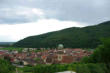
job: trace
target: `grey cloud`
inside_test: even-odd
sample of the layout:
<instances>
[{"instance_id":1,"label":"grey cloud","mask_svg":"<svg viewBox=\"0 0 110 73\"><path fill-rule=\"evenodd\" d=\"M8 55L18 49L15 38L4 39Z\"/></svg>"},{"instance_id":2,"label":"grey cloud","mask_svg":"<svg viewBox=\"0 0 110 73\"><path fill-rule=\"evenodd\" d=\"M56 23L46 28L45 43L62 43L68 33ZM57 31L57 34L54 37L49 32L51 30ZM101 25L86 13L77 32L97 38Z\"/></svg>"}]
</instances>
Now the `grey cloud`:
<instances>
[{"instance_id":1,"label":"grey cloud","mask_svg":"<svg viewBox=\"0 0 110 73\"><path fill-rule=\"evenodd\" d=\"M15 16L17 17L14 17L10 18L12 17L8 18L2 18L0 22L2 24L12 24L21 23L32 22L30 20L25 18L21 16L22 17L19 17Z\"/></svg>"},{"instance_id":2,"label":"grey cloud","mask_svg":"<svg viewBox=\"0 0 110 73\"><path fill-rule=\"evenodd\" d=\"M39 8L44 10L46 15L46 18L53 18L61 20L65 20L74 21L86 23L91 24L97 24L97 23L105 21L110 20L110 5L109 7L110 3L110 0L5 0L1 3L0 7L5 8L3 7L8 7L12 8L14 5L14 7L18 7L21 6L19 7L35 8ZM7 21L12 21L11 22L11 24L14 20L15 24L17 22L25 22L29 21L30 22L35 19L33 18L35 17L29 18L33 20L30 21L27 17L27 19L23 18L23 16L16 15L12 15L16 17L17 16L22 19L14 18L8 20L8 18L7 17L3 16L6 18L7 18L6 21L5 21L3 20L5 19L0 18L1 20L7 23L8 23ZM2 13L1 10L0 13Z\"/></svg>"},{"instance_id":3,"label":"grey cloud","mask_svg":"<svg viewBox=\"0 0 110 73\"><path fill-rule=\"evenodd\" d=\"M84 22L88 23L93 24L105 21L105 20L109 20L110 18L110 14L109 16L110 11L110 7L109 4L110 6L110 1L108 0L90 0L92 1L88 0L63 0L57 1L59 0L53 0L56 1L52 3L54 4L49 3L45 3L48 4L47 7L45 6L46 8L51 7L51 9L56 10L59 12L57 16L58 19L63 20L69 20L73 21Z\"/></svg>"},{"instance_id":4,"label":"grey cloud","mask_svg":"<svg viewBox=\"0 0 110 73\"><path fill-rule=\"evenodd\" d=\"M23 23L38 21L36 20L40 18L40 16L34 13L31 8L21 7L11 7L13 8L7 7L8 8L4 7L6 8L1 8L0 11L0 24L10 24Z\"/></svg>"}]
</instances>

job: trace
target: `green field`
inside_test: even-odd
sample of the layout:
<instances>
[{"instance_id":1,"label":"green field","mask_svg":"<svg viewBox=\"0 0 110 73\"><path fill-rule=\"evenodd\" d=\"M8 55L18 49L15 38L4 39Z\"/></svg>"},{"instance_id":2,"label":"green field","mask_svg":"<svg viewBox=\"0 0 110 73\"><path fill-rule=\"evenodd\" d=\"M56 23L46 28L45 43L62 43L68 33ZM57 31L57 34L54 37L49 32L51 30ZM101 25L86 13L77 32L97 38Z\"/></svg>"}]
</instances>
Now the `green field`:
<instances>
[{"instance_id":1,"label":"green field","mask_svg":"<svg viewBox=\"0 0 110 73\"><path fill-rule=\"evenodd\" d=\"M23 48L19 48L13 47L6 47L4 48L0 48L2 50L7 50L11 51L16 50L20 52L21 52Z\"/></svg>"}]
</instances>

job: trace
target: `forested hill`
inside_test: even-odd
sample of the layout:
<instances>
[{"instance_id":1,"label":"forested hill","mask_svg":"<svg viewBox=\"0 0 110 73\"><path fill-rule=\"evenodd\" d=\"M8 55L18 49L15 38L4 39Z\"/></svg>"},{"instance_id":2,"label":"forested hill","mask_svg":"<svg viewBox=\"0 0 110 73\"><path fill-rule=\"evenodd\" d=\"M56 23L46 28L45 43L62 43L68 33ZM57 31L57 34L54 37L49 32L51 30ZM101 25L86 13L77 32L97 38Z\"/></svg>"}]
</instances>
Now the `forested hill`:
<instances>
[{"instance_id":1,"label":"forested hill","mask_svg":"<svg viewBox=\"0 0 110 73\"><path fill-rule=\"evenodd\" d=\"M104 37L110 37L110 21L106 22L105 22L97 25L84 27L83 28L75 27L70 28L54 32L52 32L40 35L35 36L31 36L19 41L18 42L14 44L14 46L21 47L35 47L37 48L42 47L46 47L44 48L51 47L49 48L55 47L59 44L63 44L65 47L72 48L95 48L96 46L100 44L100 39Z\"/></svg>"}]
</instances>

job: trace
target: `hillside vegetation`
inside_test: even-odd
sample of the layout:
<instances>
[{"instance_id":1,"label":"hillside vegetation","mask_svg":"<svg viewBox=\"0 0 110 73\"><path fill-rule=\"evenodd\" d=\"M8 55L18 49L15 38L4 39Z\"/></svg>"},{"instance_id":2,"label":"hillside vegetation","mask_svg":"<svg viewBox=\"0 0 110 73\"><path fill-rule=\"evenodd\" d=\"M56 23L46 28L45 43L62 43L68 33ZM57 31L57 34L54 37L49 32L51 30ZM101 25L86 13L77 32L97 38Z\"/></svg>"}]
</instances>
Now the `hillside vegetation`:
<instances>
[{"instance_id":1,"label":"hillside vegetation","mask_svg":"<svg viewBox=\"0 0 110 73\"><path fill-rule=\"evenodd\" d=\"M45 34L33 36L28 37L21 40L15 43L13 46L20 47L33 47L40 48L42 47L49 48L47 47L51 48L55 48L58 44L62 44L65 46L63 47L74 48L94 48L101 43L100 40L101 38L110 37L110 21L106 22L105 22L97 25L84 27L82 28L76 27L68 28L63 30L52 32L47 33Z\"/></svg>"}]
</instances>

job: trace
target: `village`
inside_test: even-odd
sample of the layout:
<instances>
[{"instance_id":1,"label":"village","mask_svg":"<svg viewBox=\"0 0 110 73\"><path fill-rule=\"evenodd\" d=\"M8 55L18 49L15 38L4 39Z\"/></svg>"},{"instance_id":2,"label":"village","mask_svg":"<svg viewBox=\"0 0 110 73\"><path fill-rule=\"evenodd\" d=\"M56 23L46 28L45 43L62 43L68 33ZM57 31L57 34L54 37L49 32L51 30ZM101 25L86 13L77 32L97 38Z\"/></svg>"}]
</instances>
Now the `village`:
<instances>
[{"instance_id":1,"label":"village","mask_svg":"<svg viewBox=\"0 0 110 73\"><path fill-rule=\"evenodd\" d=\"M18 66L16 67L21 67L29 65L32 66L39 64L67 64L71 63L78 62L84 57L86 56L90 56L93 52L94 51L90 51L79 48L63 48L63 47L62 45L58 45L60 46L56 49L51 49L45 50L45 48L41 48L39 49L41 50L36 52L37 48L26 48L22 49L22 52L19 52L16 50L11 51L7 50L0 50L0 58L3 58L10 61L12 64L13 65Z\"/></svg>"}]
</instances>

